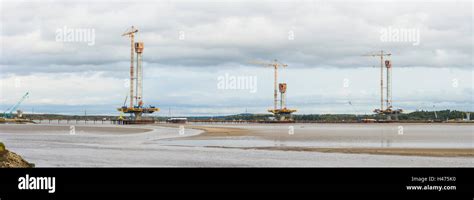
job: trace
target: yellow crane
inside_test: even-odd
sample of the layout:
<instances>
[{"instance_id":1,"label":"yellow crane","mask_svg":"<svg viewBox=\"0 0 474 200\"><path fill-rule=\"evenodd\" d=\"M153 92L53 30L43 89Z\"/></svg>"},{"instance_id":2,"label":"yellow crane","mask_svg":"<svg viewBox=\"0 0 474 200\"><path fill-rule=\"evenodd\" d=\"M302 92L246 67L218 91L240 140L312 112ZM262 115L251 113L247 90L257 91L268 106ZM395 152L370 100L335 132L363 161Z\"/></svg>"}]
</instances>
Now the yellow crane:
<instances>
[{"instance_id":1,"label":"yellow crane","mask_svg":"<svg viewBox=\"0 0 474 200\"><path fill-rule=\"evenodd\" d=\"M130 38L131 42L131 53L130 72L130 108L133 108L134 104L133 106L134 90L133 91L134 86L134 37L136 32L137 34L138 30L138 29L133 26L132 27L126 30L125 33L122 34L122 36L127 36Z\"/></svg>"},{"instance_id":2,"label":"yellow crane","mask_svg":"<svg viewBox=\"0 0 474 200\"><path fill-rule=\"evenodd\" d=\"M135 34L139 30L133 26L124 32L121 36L129 36L131 43L130 72L130 93L129 97L130 101L130 107L125 107L126 99L123 106L117 109L121 114L118 120L122 120L124 124L150 123L154 123L154 119L143 119L142 116L144 114L150 114L159 111L159 108L150 105L147 107L143 106L143 101L142 97L143 89L142 91L143 86L142 77L143 79L142 58L143 49L144 47L143 42L134 42ZM137 53L137 76L135 76L134 61L134 54ZM130 113L130 119L125 119L122 113ZM137 94L134 93L135 84L135 80L137 80L136 87ZM135 98L135 103L133 102Z\"/></svg>"},{"instance_id":3,"label":"yellow crane","mask_svg":"<svg viewBox=\"0 0 474 200\"><path fill-rule=\"evenodd\" d=\"M269 63L265 62L257 61L253 61L250 63L257 64L269 67L273 67L274 69L274 110L278 109L277 108L277 102L278 102L277 98L278 94L277 90L278 86L278 68L281 67L287 67L288 65L280 62L276 59L274 59L274 61Z\"/></svg>"},{"instance_id":4,"label":"yellow crane","mask_svg":"<svg viewBox=\"0 0 474 200\"><path fill-rule=\"evenodd\" d=\"M286 95L286 91L287 85L286 83L282 83L278 84L278 68L283 67L287 67L288 65L280 62L276 59L274 59L273 62L269 62L253 61L250 63L261 65L268 67L273 67L274 69L274 105L273 109L267 110L272 113L277 117L279 121L291 121L291 113L296 112L296 110L288 109L286 107L286 99L285 101ZM279 110L277 107L278 101L278 90L280 90L281 94L281 99L280 106Z\"/></svg>"}]
</instances>

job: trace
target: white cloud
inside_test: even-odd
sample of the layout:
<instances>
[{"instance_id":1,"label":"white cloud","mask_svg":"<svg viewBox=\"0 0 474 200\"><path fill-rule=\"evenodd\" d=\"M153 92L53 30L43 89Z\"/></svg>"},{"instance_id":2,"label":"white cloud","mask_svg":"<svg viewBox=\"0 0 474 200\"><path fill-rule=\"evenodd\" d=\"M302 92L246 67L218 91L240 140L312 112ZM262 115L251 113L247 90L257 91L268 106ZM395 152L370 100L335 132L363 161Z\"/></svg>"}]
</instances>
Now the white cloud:
<instances>
[{"instance_id":1,"label":"white cloud","mask_svg":"<svg viewBox=\"0 0 474 200\"><path fill-rule=\"evenodd\" d=\"M29 92L30 99L26 103L30 104L49 105L76 105L99 104L108 104L120 102L118 98L122 99L122 94L126 89L123 80L103 76L102 73L58 73L54 74L44 73L20 76L8 75L0 79L1 87L0 93L2 97L0 100L0 104L14 104L24 93Z\"/></svg>"}]
</instances>

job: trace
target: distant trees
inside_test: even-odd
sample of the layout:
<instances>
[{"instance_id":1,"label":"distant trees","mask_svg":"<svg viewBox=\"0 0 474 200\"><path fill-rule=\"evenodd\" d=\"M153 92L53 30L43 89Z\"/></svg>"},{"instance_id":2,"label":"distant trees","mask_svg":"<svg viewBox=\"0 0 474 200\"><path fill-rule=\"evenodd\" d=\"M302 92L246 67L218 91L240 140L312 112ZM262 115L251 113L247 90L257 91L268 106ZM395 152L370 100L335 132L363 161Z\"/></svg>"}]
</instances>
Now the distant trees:
<instances>
[{"instance_id":1,"label":"distant trees","mask_svg":"<svg viewBox=\"0 0 474 200\"><path fill-rule=\"evenodd\" d=\"M398 115L399 120L427 120L442 121L459 119L457 120L466 119L466 112L453 110L427 111L422 110L409 113L403 113ZM297 114L292 116L295 121L308 121L331 122L353 122L365 119L383 119L386 117L374 114L368 115L343 114ZM243 114L220 116L201 116L187 117L189 121L200 120L231 121L252 121L267 120L274 115L270 114L257 114L243 113ZM55 120L59 119L66 120L85 120L83 119L91 120L114 119L118 116L97 116L91 115L87 116L73 115L41 114L37 114L33 115L25 114L25 118L32 119L48 119ZM166 121L169 117L159 116L161 117L153 117L157 120L162 121ZM472 117L474 120L474 112L469 112Z\"/></svg>"},{"instance_id":2,"label":"distant trees","mask_svg":"<svg viewBox=\"0 0 474 200\"><path fill-rule=\"evenodd\" d=\"M417 111L406 114L403 114L399 115L399 119L402 120L444 120L451 119L449 120L456 119L462 119L466 118L466 112L459 111L453 110L454 111L449 110L433 111L425 111L421 110L423 111ZM472 112L471 115L473 114Z\"/></svg>"},{"instance_id":3,"label":"distant trees","mask_svg":"<svg viewBox=\"0 0 474 200\"><path fill-rule=\"evenodd\" d=\"M442 110L440 111L417 111L409 113L403 113L398 115L399 120L439 120L441 121L457 119L466 119L466 113L461 111L451 110ZM335 121L356 121L367 118L376 119L383 119L385 116L375 115L376 114L370 115L362 115L340 114L321 114L323 115L315 114L311 114L309 115L294 115L294 119L297 120L322 121L326 121L330 122ZM471 114L474 119L474 113L468 111L467 113L471 113Z\"/></svg>"}]
</instances>

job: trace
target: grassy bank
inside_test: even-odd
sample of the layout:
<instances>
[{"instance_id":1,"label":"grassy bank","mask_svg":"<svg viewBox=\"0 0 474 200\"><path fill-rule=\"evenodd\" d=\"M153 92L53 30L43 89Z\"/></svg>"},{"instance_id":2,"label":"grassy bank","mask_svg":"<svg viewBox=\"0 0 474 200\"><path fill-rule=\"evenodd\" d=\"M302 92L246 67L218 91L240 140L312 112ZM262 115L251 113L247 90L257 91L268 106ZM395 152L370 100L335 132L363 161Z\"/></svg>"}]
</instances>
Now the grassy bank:
<instances>
[{"instance_id":1,"label":"grassy bank","mask_svg":"<svg viewBox=\"0 0 474 200\"><path fill-rule=\"evenodd\" d=\"M34 167L34 164L30 163L25 160L20 156L6 149L4 143L0 142L0 168L30 168Z\"/></svg>"}]
</instances>

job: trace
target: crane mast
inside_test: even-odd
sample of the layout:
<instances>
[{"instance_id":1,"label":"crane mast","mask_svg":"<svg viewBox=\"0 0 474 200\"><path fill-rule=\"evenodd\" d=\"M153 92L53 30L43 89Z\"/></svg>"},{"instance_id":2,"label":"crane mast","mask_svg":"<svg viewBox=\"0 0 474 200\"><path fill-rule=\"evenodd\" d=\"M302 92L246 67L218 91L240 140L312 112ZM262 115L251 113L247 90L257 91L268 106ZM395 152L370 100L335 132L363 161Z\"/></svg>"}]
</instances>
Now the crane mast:
<instances>
[{"instance_id":1,"label":"crane mast","mask_svg":"<svg viewBox=\"0 0 474 200\"><path fill-rule=\"evenodd\" d=\"M386 53L382 50L381 49L380 53L367 54L363 56L381 57L380 58L380 95L381 93L380 100L380 110L383 111L384 109L384 79L383 81L384 73L384 56L391 56L391 53ZM389 97L387 91L387 103L389 101L388 99ZM388 92L389 91L388 82L387 83L387 90ZM389 75L387 72L387 77L388 79Z\"/></svg>"},{"instance_id":2,"label":"crane mast","mask_svg":"<svg viewBox=\"0 0 474 200\"><path fill-rule=\"evenodd\" d=\"M129 36L131 43L131 54L130 59L131 57L130 64L130 107L133 107L134 105L134 64L134 37L136 32L137 34L138 30L133 26L130 28L127 31L121 35L124 36Z\"/></svg>"}]
</instances>

